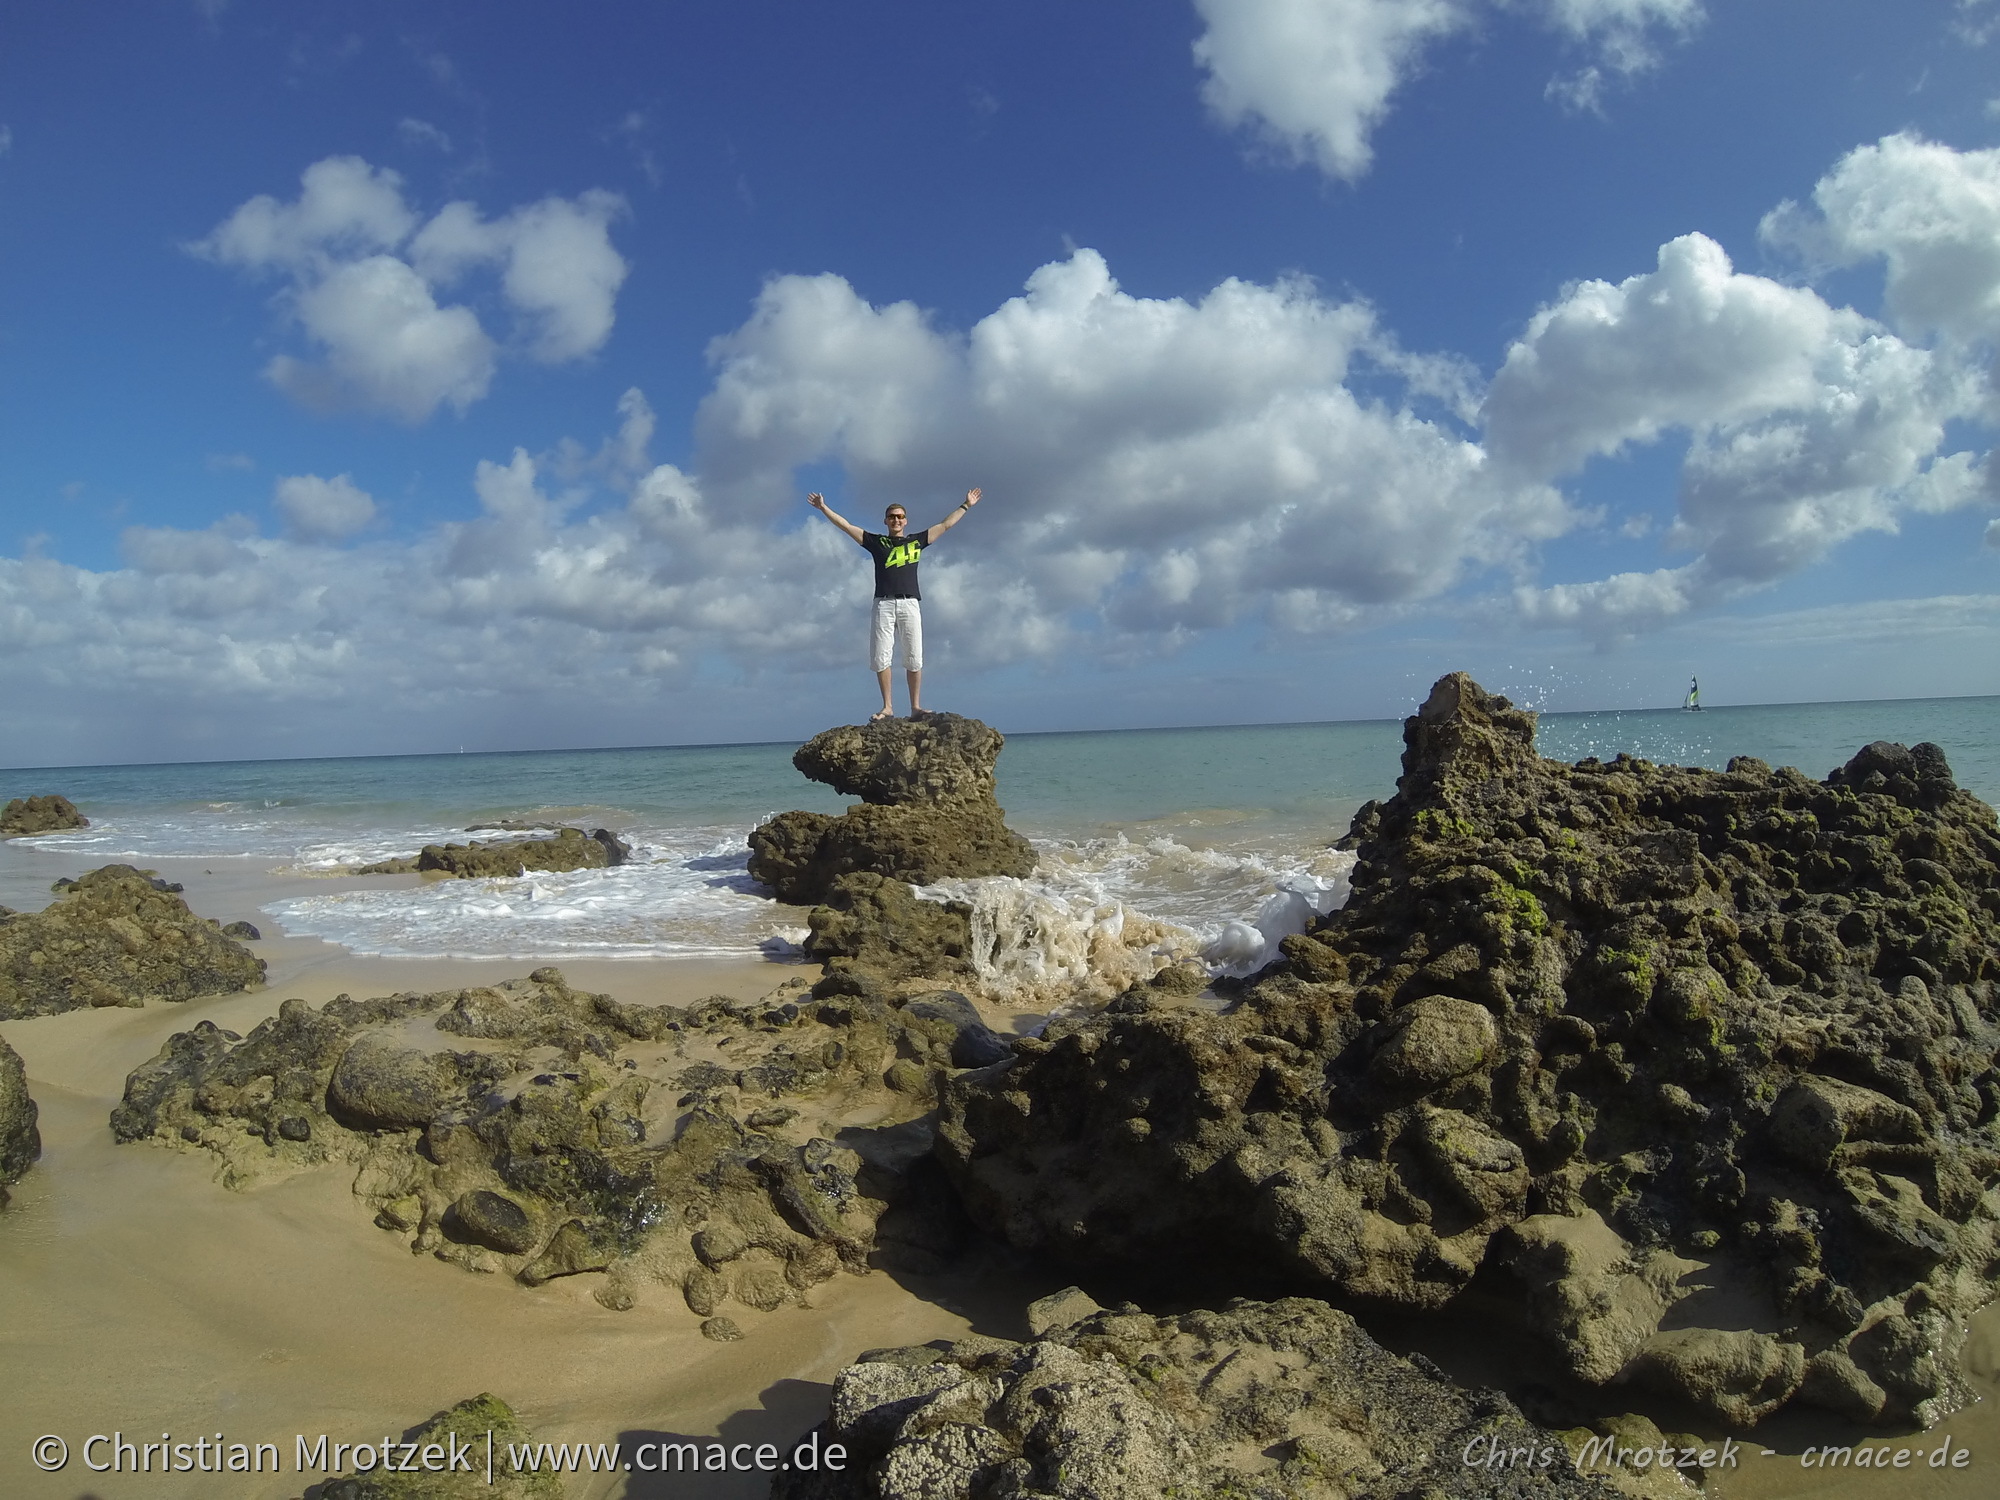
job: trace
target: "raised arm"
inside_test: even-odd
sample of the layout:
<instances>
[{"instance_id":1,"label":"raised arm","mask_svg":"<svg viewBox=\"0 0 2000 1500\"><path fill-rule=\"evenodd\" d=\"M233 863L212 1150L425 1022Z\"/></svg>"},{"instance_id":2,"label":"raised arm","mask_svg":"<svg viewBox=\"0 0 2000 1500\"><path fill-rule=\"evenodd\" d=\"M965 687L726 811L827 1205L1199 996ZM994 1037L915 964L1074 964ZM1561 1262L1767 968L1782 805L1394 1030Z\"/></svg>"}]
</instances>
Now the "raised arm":
<instances>
[{"instance_id":1,"label":"raised arm","mask_svg":"<svg viewBox=\"0 0 2000 1500\"><path fill-rule=\"evenodd\" d=\"M983 491L979 488L973 488L967 492L965 500L942 521L927 529L922 538L926 546L932 544L947 531L957 524L981 498Z\"/></svg>"},{"instance_id":2,"label":"raised arm","mask_svg":"<svg viewBox=\"0 0 2000 1500\"><path fill-rule=\"evenodd\" d=\"M808 495L808 503L822 514L826 519L848 535L857 543L863 543L864 533L862 529L836 513L827 505L822 494L815 492Z\"/></svg>"}]
</instances>

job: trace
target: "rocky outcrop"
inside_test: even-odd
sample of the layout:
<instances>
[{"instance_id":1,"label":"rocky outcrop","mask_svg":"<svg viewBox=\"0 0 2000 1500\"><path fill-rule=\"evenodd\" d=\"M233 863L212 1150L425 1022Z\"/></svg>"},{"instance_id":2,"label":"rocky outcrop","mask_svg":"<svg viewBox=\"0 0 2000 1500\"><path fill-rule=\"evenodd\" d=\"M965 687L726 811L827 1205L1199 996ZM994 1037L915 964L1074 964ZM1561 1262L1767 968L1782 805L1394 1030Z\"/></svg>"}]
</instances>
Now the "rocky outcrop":
<instances>
[{"instance_id":1,"label":"rocky outcrop","mask_svg":"<svg viewBox=\"0 0 2000 1500\"><path fill-rule=\"evenodd\" d=\"M516 877L531 871L560 872L614 867L628 862L632 849L612 831L601 828L587 834L582 829L559 825L554 837L425 846L418 855L376 862L344 872L361 875L421 873L460 878Z\"/></svg>"},{"instance_id":2,"label":"rocky outcrop","mask_svg":"<svg viewBox=\"0 0 2000 1500\"><path fill-rule=\"evenodd\" d=\"M516 1467L512 1450L529 1448L535 1438L505 1402L487 1392L437 1413L402 1436L392 1461L371 1452L370 1472L336 1478L317 1488L320 1500L560 1500L565 1490L555 1474ZM486 1468L489 1435L493 1462L490 1484ZM453 1457L469 1451L475 1456L454 1465ZM434 1460L427 1469L424 1456L434 1449Z\"/></svg>"},{"instance_id":3,"label":"rocky outcrop","mask_svg":"<svg viewBox=\"0 0 2000 1500\"><path fill-rule=\"evenodd\" d=\"M845 1470L783 1473L772 1488L772 1500L924 1500L937 1496L1033 1497L1037 1500L1157 1500L1173 1496L1239 1496L1261 1500L1393 1500L1403 1496L1609 1500L1619 1492L1597 1475L1578 1471L1562 1438L1529 1422L1502 1393L1457 1389L1432 1367L1384 1352L1348 1315L1315 1301L1289 1299L1165 1317L1102 1309L1022 1344L977 1337L946 1346L876 1350L838 1374L817 1446L846 1448Z\"/></svg>"},{"instance_id":4,"label":"rocky outcrop","mask_svg":"<svg viewBox=\"0 0 2000 1500\"><path fill-rule=\"evenodd\" d=\"M51 794L10 800L0 811L0 838L4 838L70 830L89 826L89 822L68 799L60 795Z\"/></svg>"},{"instance_id":5,"label":"rocky outcrop","mask_svg":"<svg viewBox=\"0 0 2000 1500\"><path fill-rule=\"evenodd\" d=\"M7 1204L9 1186L20 1179L41 1154L41 1142L38 1129L38 1107L29 1094L24 1065L20 1057L4 1039L0 1039L0 1206Z\"/></svg>"},{"instance_id":6,"label":"rocky outcrop","mask_svg":"<svg viewBox=\"0 0 2000 1500\"><path fill-rule=\"evenodd\" d=\"M973 972L966 956L971 943L970 908L963 902L936 902L919 899L907 883L868 872L854 872L838 877L808 919L809 935L802 948L807 957L826 966L826 992L846 992L849 977L860 977L867 983L923 978L943 983L964 978Z\"/></svg>"},{"instance_id":7,"label":"rocky outcrop","mask_svg":"<svg viewBox=\"0 0 2000 1500\"><path fill-rule=\"evenodd\" d=\"M797 811L779 815L750 833L749 873L788 903L812 905L827 901L839 877L860 871L912 884L995 875L1023 877L1032 872L1036 857L1027 841L1007 828L995 797L994 768L1004 737L979 721L950 714L933 714L917 720L890 720L826 730L795 752L794 763L804 775L863 801L839 816Z\"/></svg>"},{"instance_id":8,"label":"rocky outcrop","mask_svg":"<svg viewBox=\"0 0 2000 1500\"><path fill-rule=\"evenodd\" d=\"M1210 1292L1270 1279L1363 1304L1439 1309L1486 1267L1514 1304L1578 1382L1630 1381L1692 1401L1718 1420L1745 1425L1796 1399L1860 1421L1931 1421L1961 1399L1953 1359L1964 1315L1991 1296L2000 1267L2000 838L1992 809L1956 788L1937 748L1870 745L1824 782L1741 758L1719 773L1620 759L1566 766L1534 753L1534 718L1454 673L1405 725L1404 771L1395 798L1357 814L1352 899L1305 934L1222 1015L1158 1005L1137 990L1099 1017L1056 1024L1007 1062L947 1083L939 1145L974 1220L1020 1246L1090 1264L1151 1266L1167 1245Z\"/></svg>"},{"instance_id":9,"label":"rocky outcrop","mask_svg":"<svg viewBox=\"0 0 2000 1500\"><path fill-rule=\"evenodd\" d=\"M88 1006L139 1006L152 1001L176 1001L246 989L262 983L265 965L211 922L195 916L175 892L147 873L125 865L108 865L72 881L59 882L56 897L42 912L0 916L0 1019L50 1014Z\"/></svg>"},{"instance_id":10,"label":"rocky outcrop","mask_svg":"<svg viewBox=\"0 0 2000 1500\"><path fill-rule=\"evenodd\" d=\"M862 994L814 1001L798 979L753 1004L718 998L687 1008L637 1005L571 989L553 968L495 987L331 1002L319 1009L295 998L242 1038L205 1022L170 1039L157 1057L133 1072L111 1122L116 1139L214 1151L226 1186L339 1162L355 1171L353 1190L383 1228L464 1269L509 1274L532 1286L562 1276L602 1272L597 1300L620 1310L662 1286L726 1338L722 1309L772 1312L837 1273L883 1263L935 1270L955 1252L965 1227L930 1156L930 1111L942 1081L968 1059L1006 1050L961 997L943 991L894 1003Z\"/></svg>"}]
</instances>

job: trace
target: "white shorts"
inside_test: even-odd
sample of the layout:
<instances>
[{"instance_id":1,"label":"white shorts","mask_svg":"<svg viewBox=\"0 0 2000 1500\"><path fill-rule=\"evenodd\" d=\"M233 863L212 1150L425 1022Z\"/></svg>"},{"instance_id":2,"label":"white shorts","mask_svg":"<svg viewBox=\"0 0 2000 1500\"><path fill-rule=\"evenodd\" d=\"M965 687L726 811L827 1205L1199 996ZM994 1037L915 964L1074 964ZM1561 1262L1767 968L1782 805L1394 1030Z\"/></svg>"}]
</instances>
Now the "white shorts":
<instances>
[{"instance_id":1,"label":"white shorts","mask_svg":"<svg viewBox=\"0 0 2000 1500\"><path fill-rule=\"evenodd\" d=\"M921 671L923 664L923 644L920 601L913 598L879 598L874 601L871 647L871 669L879 673L891 669L895 645L900 638L902 644L906 671Z\"/></svg>"}]
</instances>

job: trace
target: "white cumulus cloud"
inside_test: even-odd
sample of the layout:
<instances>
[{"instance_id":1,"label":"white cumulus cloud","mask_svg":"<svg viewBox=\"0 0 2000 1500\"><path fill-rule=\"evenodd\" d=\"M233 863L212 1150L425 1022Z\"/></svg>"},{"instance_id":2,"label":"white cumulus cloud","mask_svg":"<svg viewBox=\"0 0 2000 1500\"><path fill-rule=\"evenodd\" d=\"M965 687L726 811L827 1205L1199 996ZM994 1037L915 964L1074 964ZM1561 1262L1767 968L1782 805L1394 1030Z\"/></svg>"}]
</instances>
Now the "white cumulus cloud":
<instances>
[{"instance_id":1,"label":"white cumulus cloud","mask_svg":"<svg viewBox=\"0 0 2000 1500\"><path fill-rule=\"evenodd\" d=\"M294 398L319 408L361 407L420 423L445 404L461 412L488 392L502 356L512 351L549 364L581 359L604 347L615 322L615 300L629 268L610 240L610 226L625 207L616 195L592 189L573 199L549 197L489 221L469 202L448 203L426 223L407 201L401 176L355 157L330 157L306 168L297 199L287 202L262 194L243 204L191 250L214 261L286 279L279 306L307 339L312 355L281 354L268 363L265 375ZM439 296L482 269L498 272L498 302L513 315L514 330L505 341L491 336L472 305L440 302Z\"/></svg>"},{"instance_id":2,"label":"white cumulus cloud","mask_svg":"<svg viewBox=\"0 0 2000 1500\"><path fill-rule=\"evenodd\" d=\"M274 486L273 503L294 535L307 540L336 541L350 536L364 529L378 512L374 499L352 482L350 475L342 474L330 479L311 474L281 477Z\"/></svg>"},{"instance_id":3,"label":"white cumulus cloud","mask_svg":"<svg viewBox=\"0 0 2000 1500\"><path fill-rule=\"evenodd\" d=\"M1497 468L1529 480L1575 473L1588 458L1655 441L1672 429L1688 434L1677 516L1666 540L1695 558L1681 566L1517 593L1526 618L1607 633L1636 629L1797 572L1860 531L1894 531L1904 510L1946 510L1979 498L1985 487L1973 453L1941 454L1948 422L1977 410L1978 373L1951 354L1911 344L1854 310L1831 307L1812 291L1737 272L1718 244L1690 234L1661 247L1656 271L1615 283L1584 281L1534 317L1492 383L1485 408L1487 449Z\"/></svg>"},{"instance_id":4,"label":"white cumulus cloud","mask_svg":"<svg viewBox=\"0 0 2000 1500\"><path fill-rule=\"evenodd\" d=\"M1226 126L1252 124L1298 159L1311 161L1330 176L1353 181L1365 173L1373 156L1368 136L1386 113L1390 94L1415 66L1426 43L1469 24L1474 7L1466 0L1194 0L1207 29L1195 44L1195 58L1206 73L1202 99Z\"/></svg>"},{"instance_id":5,"label":"white cumulus cloud","mask_svg":"<svg viewBox=\"0 0 2000 1500\"><path fill-rule=\"evenodd\" d=\"M529 342L534 358L553 364L579 358L601 349L613 327L615 298L630 268L609 241L609 224L626 210L624 201L615 194L593 189L574 200L546 199L493 221L483 220L474 204L457 202L446 206L415 238L410 247L415 265L436 284L450 284L472 267L489 264L500 267L505 298L530 322Z\"/></svg>"},{"instance_id":6,"label":"white cumulus cloud","mask_svg":"<svg viewBox=\"0 0 2000 1500\"><path fill-rule=\"evenodd\" d=\"M1704 14L1699 0L1193 0L1206 28L1194 45L1195 60L1203 71L1202 98L1225 127L1249 127L1295 160L1314 164L1329 176L1353 182L1366 173L1372 159L1371 135L1386 116L1395 90L1421 69L1426 48L1448 35L1467 29L1491 11L1526 11L1589 59L1575 74L1558 77L1548 87L1549 96L1569 106L1598 110L1607 82L1641 73L1659 62L1662 40L1682 40L1700 24Z\"/></svg>"},{"instance_id":7,"label":"white cumulus cloud","mask_svg":"<svg viewBox=\"0 0 2000 1500\"><path fill-rule=\"evenodd\" d=\"M1810 210L1789 200L1764 218L1760 231L1767 242L1799 252L1816 269L1881 261L1886 269L1885 305L1892 322L1909 337L1936 337L1963 347L2000 344L2000 149L1962 151L1901 132L1848 153L1814 188Z\"/></svg>"},{"instance_id":8,"label":"white cumulus cloud","mask_svg":"<svg viewBox=\"0 0 2000 1500\"><path fill-rule=\"evenodd\" d=\"M789 477L798 464L838 460L872 510L895 499L920 512L976 481L995 498L976 514L983 540L962 563L939 551L941 605L1012 589L1044 620L1087 608L1130 634L1208 627L1259 614L1282 623L1432 597L1475 570L1515 559L1524 540L1560 534L1574 518L1540 481L1494 483L1480 449L1439 419L1362 399L1345 382L1354 363L1393 364L1397 356L1364 304L1328 302L1302 281L1266 286L1230 279L1198 302L1134 297L1120 289L1100 255L1086 249L1036 271L1024 291L960 336L935 328L909 303L873 308L837 277L774 279L746 325L713 347L719 377L698 418L703 482L737 514L770 516L797 502ZM984 639L995 649L1013 649L999 632Z\"/></svg>"},{"instance_id":9,"label":"white cumulus cloud","mask_svg":"<svg viewBox=\"0 0 2000 1500\"><path fill-rule=\"evenodd\" d=\"M429 284L405 262L387 254L337 264L298 289L292 305L299 324L324 353L319 361L276 355L265 368L269 380L306 405L331 410L353 401L419 423L445 403L462 412L488 392L499 353L471 308L438 305Z\"/></svg>"}]
</instances>

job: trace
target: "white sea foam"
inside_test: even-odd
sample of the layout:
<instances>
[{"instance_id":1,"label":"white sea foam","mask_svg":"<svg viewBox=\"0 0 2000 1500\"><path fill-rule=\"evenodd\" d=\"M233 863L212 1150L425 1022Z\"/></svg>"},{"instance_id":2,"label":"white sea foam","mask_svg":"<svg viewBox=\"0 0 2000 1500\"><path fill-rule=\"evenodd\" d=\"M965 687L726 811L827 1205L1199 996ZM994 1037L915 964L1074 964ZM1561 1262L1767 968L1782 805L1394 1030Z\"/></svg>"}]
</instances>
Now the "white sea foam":
<instances>
[{"instance_id":1,"label":"white sea foam","mask_svg":"<svg viewBox=\"0 0 2000 1500\"><path fill-rule=\"evenodd\" d=\"M1313 846L1200 847L1163 834L1137 839L1037 840L1038 867L1032 878L950 882L925 890L932 899L963 899L972 906L973 955L982 986L1018 996L1116 992L1178 959L1199 959L1216 975L1247 975L1276 956L1278 940L1344 900L1351 857ZM806 935L797 909L776 906L748 874L744 830L733 826L653 827L606 809L597 811L634 845L633 862L613 869L415 885L339 881L321 892L273 903L265 909L290 933L324 938L366 955L517 959L750 955L797 958ZM510 836L429 821L404 823L352 810L240 801L108 813L83 830L22 839L20 845L70 853L87 860L254 859L282 872L323 873L411 853L427 843Z\"/></svg>"},{"instance_id":2,"label":"white sea foam","mask_svg":"<svg viewBox=\"0 0 2000 1500\"><path fill-rule=\"evenodd\" d=\"M970 959L984 988L1017 1000L1060 997L1082 989L1103 996L1116 993L1180 959L1199 959L1214 976L1251 974L1277 956L1279 941L1345 901L1353 856L1326 849L1237 851L1196 849L1162 837L1136 843L1121 837L1105 840L1043 843L1036 873L1027 881L997 878L939 883L920 892L932 899L958 899L972 906Z\"/></svg>"},{"instance_id":3,"label":"white sea foam","mask_svg":"<svg viewBox=\"0 0 2000 1500\"><path fill-rule=\"evenodd\" d=\"M273 862L275 868L318 873L413 853L427 843L464 841L468 836L461 828L433 825L390 829L366 828L276 805L267 807L223 803L150 814L113 814L94 817L88 828L19 838L18 845L101 860L212 859L255 859Z\"/></svg>"},{"instance_id":4,"label":"white sea foam","mask_svg":"<svg viewBox=\"0 0 2000 1500\"><path fill-rule=\"evenodd\" d=\"M441 956L507 959L616 958L797 954L796 913L774 904L746 873L747 852L741 836L702 839L683 835L640 844L631 863L608 869L532 873L518 878L434 881L413 887L360 885L274 903L264 908L291 933L321 937L365 954L396 957Z\"/></svg>"}]
</instances>

